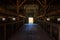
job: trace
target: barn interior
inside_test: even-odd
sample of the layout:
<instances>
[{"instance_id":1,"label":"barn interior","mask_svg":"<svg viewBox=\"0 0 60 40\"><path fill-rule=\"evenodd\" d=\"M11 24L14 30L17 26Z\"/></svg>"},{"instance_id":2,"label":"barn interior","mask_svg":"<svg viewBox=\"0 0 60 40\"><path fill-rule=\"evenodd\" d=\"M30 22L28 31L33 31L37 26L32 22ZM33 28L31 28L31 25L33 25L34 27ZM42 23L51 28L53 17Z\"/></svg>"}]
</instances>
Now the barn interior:
<instances>
[{"instance_id":1,"label":"barn interior","mask_svg":"<svg viewBox=\"0 0 60 40\"><path fill-rule=\"evenodd\" d=\"M0 0L0 40L60 40L60 0Z\"/></svg>"}]
</instances>

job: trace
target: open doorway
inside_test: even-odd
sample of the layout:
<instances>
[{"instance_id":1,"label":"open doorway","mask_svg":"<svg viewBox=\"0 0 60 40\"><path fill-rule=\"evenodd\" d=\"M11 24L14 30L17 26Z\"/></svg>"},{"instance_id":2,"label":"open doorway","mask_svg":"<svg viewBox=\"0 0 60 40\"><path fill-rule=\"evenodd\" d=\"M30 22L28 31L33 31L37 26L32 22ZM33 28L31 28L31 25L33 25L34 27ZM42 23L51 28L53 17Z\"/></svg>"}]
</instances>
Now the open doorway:
<instances>
[{"instance_id":1,"label":"open doorway","mask_svg":"<svg viewBox=\"0 0 60 40\"><path fill-rule=\"evenodd\" d=\"M33 24L34 20L34 18L33 17L29 17L28 19L28 23L31 24Z\"/></svg>"}]
</instances>

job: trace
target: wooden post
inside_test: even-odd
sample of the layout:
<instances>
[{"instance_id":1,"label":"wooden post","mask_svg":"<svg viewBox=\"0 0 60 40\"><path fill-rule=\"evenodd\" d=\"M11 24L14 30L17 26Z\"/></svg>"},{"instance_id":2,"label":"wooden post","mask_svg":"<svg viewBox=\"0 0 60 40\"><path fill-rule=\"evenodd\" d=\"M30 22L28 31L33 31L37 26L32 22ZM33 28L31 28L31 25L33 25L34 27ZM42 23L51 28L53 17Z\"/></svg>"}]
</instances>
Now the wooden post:
<instances>
[{"instance_id":1,"label":"wooden post","mask_svg":"<svg viewBox=\"0 0 60 40\"><path fill-rule=\"evenodd\" d=\"M59 27L59 40L60 40L60 25Z\"/></svg>"},{"instance_id":2,"label":"wooden post","mask_svg":"<svg viewBox=\"0 0 60 40\"><path fill-rule=\"evenodd\" d=\"M14 23L12 23L12 33L11 34L15 33L14 32Z\"/></svg>"},{"instance_id":3,"label":"wooden post","mask_svg":"<svg viewBox=\"0 0 60 40\"><path fill-rule=\"evenodd\" d=\"M6 24L4 24L4 40L8 40L6 38Z\"/></svg>"},{"instance_id":4,"label":"wooden post","mask_svg":"<svg viewBox=\"0 0 60 40\"><path fill-rule=\"evenodd\" d=\"M50 24L50 35L52 38L52 30L53 24Z\"/></svg>"},{"instance_id":5,"label":"wooden post","mask_svg":"<svg viewBox=\"0 0 60 40\"><path fill-rule=\"evenodd\" d=\"M19 22L19 1L17 0L17 22ZM16 31L19 26L18 24L16 28Z\"/></svg>"}]
</instances>

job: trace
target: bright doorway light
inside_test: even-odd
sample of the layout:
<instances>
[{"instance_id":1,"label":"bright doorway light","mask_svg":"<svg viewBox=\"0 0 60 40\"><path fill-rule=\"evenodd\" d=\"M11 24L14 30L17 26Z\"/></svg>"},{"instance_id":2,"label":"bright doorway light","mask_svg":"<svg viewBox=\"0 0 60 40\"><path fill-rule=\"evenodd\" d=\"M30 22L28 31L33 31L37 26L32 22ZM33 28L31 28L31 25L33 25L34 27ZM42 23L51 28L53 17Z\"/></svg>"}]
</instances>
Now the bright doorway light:
<instances>
[{"instance_id":1,"label":"bright doorway light","mask_svg":"<svg viewBox=\"0 0 60 40\"><path fill-rule=\"evenodd\" d=\"M31 24L33 24L33 20L34 22L33 17L29 17L28 19L28 23Z\"/></svg>"}]
</instances>

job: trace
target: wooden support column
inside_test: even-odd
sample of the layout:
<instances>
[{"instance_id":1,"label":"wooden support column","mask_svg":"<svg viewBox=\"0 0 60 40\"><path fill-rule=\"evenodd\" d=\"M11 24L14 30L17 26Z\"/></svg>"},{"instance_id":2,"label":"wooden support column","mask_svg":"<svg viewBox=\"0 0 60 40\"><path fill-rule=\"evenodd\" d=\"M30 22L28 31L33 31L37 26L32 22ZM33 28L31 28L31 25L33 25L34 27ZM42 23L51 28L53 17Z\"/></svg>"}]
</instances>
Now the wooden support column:
<instances>
[{"instance_id":1,"label":"wooden support column","mask_svg":"<svg viewBox=\"0 0 60 40\"><path fill-rule=\"evenodd\" d=\"M53 24L50 24L50 35L52 39L52 34Z\"/></svg>"},{"instance_id":2,"label":"wooden support column","mask_svg":"<svg viewBox=\"0 0 60 40\"><path fill-rule=\"evenodd\" d=\"M19 22L19 0L17 0L17 9L16 7L17 11L17 22ZM16 28L16 31L19 26L18 24Z\"/></svg>"},{"instance_id":3,"label":"wooden support column","mask_svg":"<svg viewBox=\"0 0 60 40\"><path fill-rule=\"evenodd\" d=\"M6 38L6 24L4 24L4 40L8 40Z\"/></svg>"},{"instance_id":4,"label":"wooden support column","mask_svg":"<svg viewBox=\"0 0 60 40\"><path fill-rule=\"evenodd\" d=\"M44 21L46 21L46 16L47 12L46 14L47 8L47 4L46 0L44 0L44 8L43 6L44 10Z\"/></svg>"},{"instance_id":5,"label":"wooden support column","mask_svg":"<svg viewBox=\"0 0 60 40\"><path fill-rule=\"evenodd\" d=\"M11 34L15 33L14 32L14 23L12 23L12 33Z\"/></svg>"},{"instance_id":6,"label":"wooden support column","mask_svg":"<svg viewBox=\"0 0 60 40\"><path fill-rule=\"evenodd\" d=\"M60 40L60 26L58 27L59 31L59 40Z\"/></svg>"}]
</instances>

